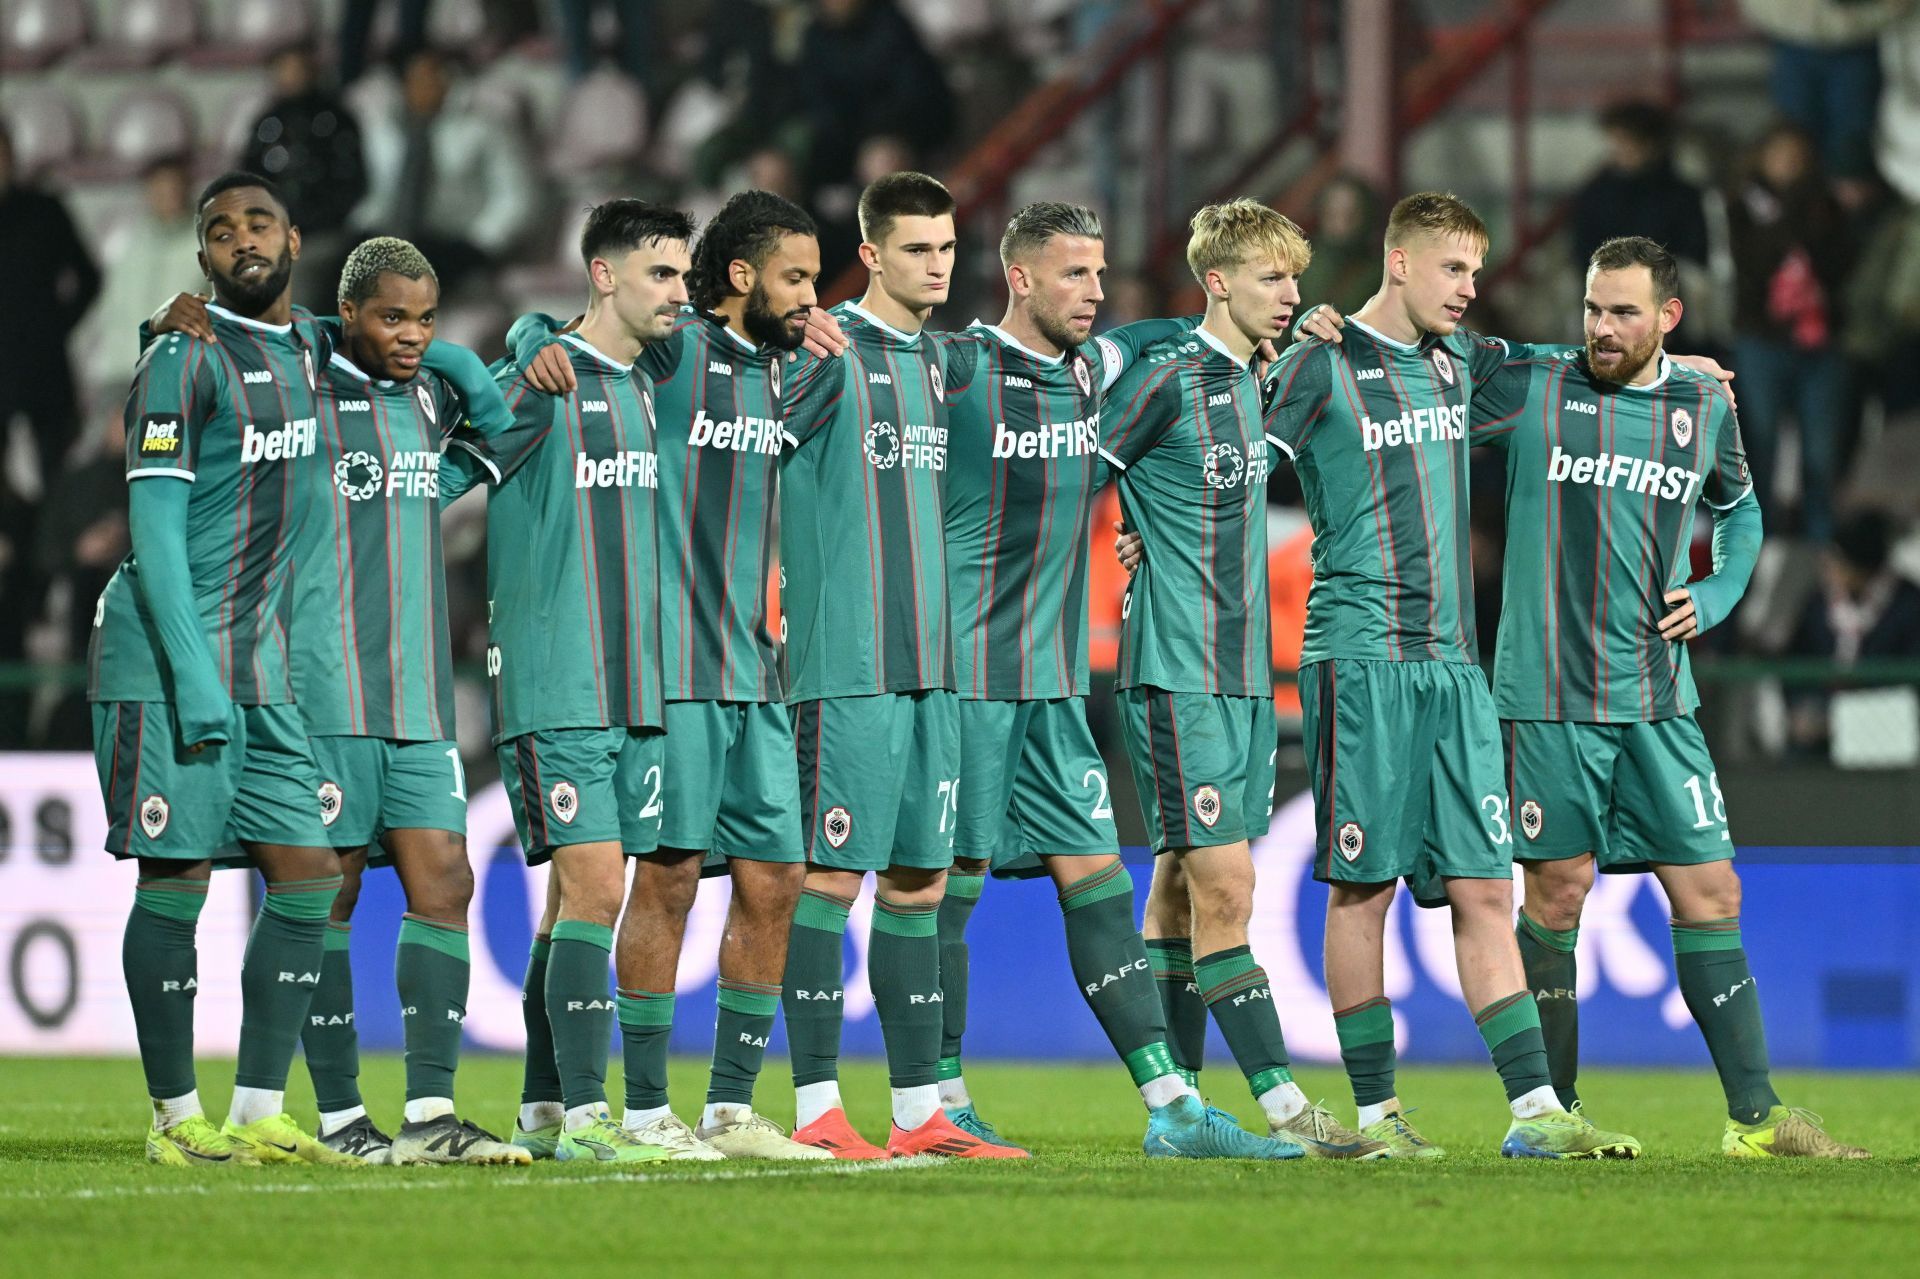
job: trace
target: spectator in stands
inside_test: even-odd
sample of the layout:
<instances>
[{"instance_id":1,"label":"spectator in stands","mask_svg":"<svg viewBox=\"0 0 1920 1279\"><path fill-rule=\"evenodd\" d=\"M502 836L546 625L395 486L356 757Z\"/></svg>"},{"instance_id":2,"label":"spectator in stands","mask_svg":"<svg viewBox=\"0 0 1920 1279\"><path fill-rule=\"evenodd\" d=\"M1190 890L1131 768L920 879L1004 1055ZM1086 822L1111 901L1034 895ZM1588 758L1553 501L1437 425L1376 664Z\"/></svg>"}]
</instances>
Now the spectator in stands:
<instances>
[{"instance_id":1,"label":"spectator in stands","mask_svg":"<svg viewBox=\"0 0 1920 1279\"><path fill-rule=\"evenodd\" d=\"M331 312L333 283L348 251L348 217L368 192L360 128L344 98L325 82L315 48L301 42L275 52L268 64L275 95L252 129L239 167L271 179L285 196L291 217L301 231L309 268L300 274L312 284L300 301Z\"/></svg>"},{"instance_id":2,"label":"spectator in stands","mask_svg":"<svg viewBox=\"0 0 1920 1279\"><path fill-rule=\"evenodd\" d=\"M1771 129L1754 149L1749 174L1728 200L1728 225L1735 270L1736 316L1735 368L1738 373L1742 431L1757 492L1764 508L1775 499L1776 464L1782 420L1790 413L1796 420L1800 443L1802 531L1809 540L1822 543L1830 534L1835 454L1848 401L1847 368L1838 341L1840 300L1852 259L1843 212L1829 190L1808 134L1784 123Z\"/></svg>"},{"instance_id":3,"label":"spectator in stands","mask_svg":"<svg viewBox=\"0 0 1920 1279\"><path fill-rule=\"evenodd\" d=\"M1312 274L1302 281L1309 302L1326 302L1344 315L1360 308L1380 285L1381 239L1385 222L1376 193L1365 180L1354 174L1338 174L1326 184L1315 203Z\"/></svg>"},{"instance_id":4,"label":"spectator in stands","mask_svg":"<svg viewBox=\"0 0 1920 1279\"><path fill-rule=\"evenodd\" d=\"M1607 149L1607 162L1582 186L1574 198L1569 249L1577 273L1583 281L1591 254L1604 241L1623 235L1641 235L1657 240L1681 261L1704 268L1708 257L1708 239L1702 192L1676 172L1673 160L1673 126L1671 110L1647 100L1610 105L1599 118Z\"/></svg>"},{"instance_id":5,"label":"spectator in stands","mask_svg":"<svg viewBox=\"0 0 1920 1279\"><path fill-rule=\"evenodd\" d=\"M1889 562L1894 530L1887 514L1872 510L1852 514L1840 523L1823 561L1823 587L1806 603L1790 647L1792 655L1825 658L1846 669L1864 659L1920 657L1920 588L1897 573ZM1790 733L1796 747L1823 748L1827 735L1825 694L1808 693L1792 699Z\"/></svg>"},{"instance_id":6,"label":"spectator in stands","mask_svg":"<svg viewBox=\"0 0 1920 1279\"><path fill-rule=\"evenodd\" d=\"M660 104L656 95L664 65L656 32L654 0L604 0L616 16L619 38L616 48L616 65L639 85L653 108ZM576 81L590 73L596 60L593 20L595 10L602 7L602 0L557 0L568 76ZM735 8L732 3L714 6L723 12Z\"/></svg>"},{"instance_id":7,"label":"spectator in stands","mask_svg":"<svg viewBox=\"0 0 1920 1279\"><path fill-rule=\"evenodd\" d=\"M442 51L424 47L409 57L404 67L401 104L395 113L366 121L365 140L371 190L354 214L354 224L367 234L388 234L410 239L433 262L444 291L453 292L507 255L532 227L539 210L536 166L517 120L476 109L457 95L453 66Z\"/></svg>"},{"instance_id":8,"label":"spectator in stands","mask_svg":"<svg viewBox=\"0 0 1920 1279\"><path fill-rule=\"evenodd\" d=\"M342 86L351 85L366 69L371 41L374 13L379 0L347 0L342 15L339 43L339 79ZM431 0L399 0L399 17L395 53L401 59L427 44L427 25Z\"/></svg>"},{"instance_id":9,"label":"spectator in stands","mask_svg":"<svg viewBox=\"0 0 1920 1279\"><path fill-rule=\"evenodd\" d=\"M814 0L811 20L803 37L799 62L792 74L793 106L807 121L809 149L807 163L808 185L816 200L823 189L852 183L860 147L875 132L897 134L911 152L924 157L936 152L952 135L956 107L943 69L893 0Z\"/></svg>"},{"instance_id":10,"label":"spectator in stands","mask_svg":"<svg viewBox=\"0 0 1920 1279\"><path fill-rule=\"evenodd\" d=\"M16 493L5 470L0 467L0 598L7 605L0 609L0 667L26 660L26 634L39 608L24 603L30 595L36 602L42 593L31 555L34 508ZM25 689L10 688L0 682L0 751L27 747L27 725L30 700Z\"/></svg>"},{"instance_id":11,"label":"spectator in stands","mask_svg":"<svg viewBox=\"0 0 1920 1279\"><path fill-rule=\"evenodd\" d=\"M204 292L206 283L196 261L199 244L193 208L189 158L179 155L155 161L142 176L146 207L139 219L120 236L107 240L103 289L78 344L83 375L96 400L118 403L124 398L138 354L137 328L160 304L181 292Z\"/></svg>"},{"instance_id":12,"label":"spectator in stands","mask_svg":"<svg viewBox=\"0 0 1920 1279\"><path fill-rule=\"evenodd\" d=\"M52 483L35 531L35 566L46 582L66 589L53 592L51 598L64 598L61 659L81 663L86 657L96 602L129 548L124 424L118 399L99 412L105 426L94 447L70 463ZM53 713L45 735L50 742L86 742L89 732L85 695L76 688Z\"/></svg>"},{"instance_id":13,"label":"spectator in stands","mask_svg":"<svg viewBox=\"0 0 1920 1279\"><path fill-rule=\"evenodd\" d=\"M12 141L4 125L0 123L0 282L4 282L4 305L0 305L0 460L4 460L10 426L17 413L30 423L42 482L55 473L77 434L77 401L68 352L68 338L99 292L101 277L61 199L15 181ZM8 592L9 613L18 598Z\"/></svg>"}]
</instances>

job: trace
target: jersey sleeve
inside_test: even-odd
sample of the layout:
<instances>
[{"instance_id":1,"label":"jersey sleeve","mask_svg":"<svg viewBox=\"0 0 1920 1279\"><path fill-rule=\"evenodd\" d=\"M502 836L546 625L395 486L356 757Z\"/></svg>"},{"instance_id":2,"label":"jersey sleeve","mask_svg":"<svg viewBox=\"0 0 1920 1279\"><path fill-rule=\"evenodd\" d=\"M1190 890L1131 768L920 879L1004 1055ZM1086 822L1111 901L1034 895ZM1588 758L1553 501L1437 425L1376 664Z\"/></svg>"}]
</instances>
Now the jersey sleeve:
<instances>
[{"instance_id":1,"label":"jersey sleeve","mask_svg":"<svg viewBox=\"0 0 1920 1279\"><path fill-rule=\"evenodd\" d=\"M1702 487L1703 500L1714 509L1723 511L1731 508L1753 489L1752 481L1735 411L1717 386L1712 393L1712 408L1715 424L1710 465Z\"/></svg>"},{"instance_id":2,"label":"jersey sleeve","mask_svg":"<svg viewBox=\"0 0 1920 1279\"><path fill-rule=\"evenodd\" d=\"M1135 363L1106 395L1102 413L1100 455L1115 471L1123 471L1158 444L1179 420L1181 382L1177 376L1178 364L1171 361L1160 363Z\"/></svg>"},{"instance_id":3,"label":"jersey sleeve","mask_svg":"<svg viewBox=\"0 0 1920 1279\"><path fill-rule=\"evenodd\" d=\"M527 384L523 377L516 376L503 387L503 394L511 419L505 429L492 436L484 436L470 423L462 423L448 440L448 448L462 450L476 459L494 484L504 483L528 460L553 429L554 399Z\"/></svg>"},{"instance_id":4,"label":"jersey sleeve","mask_svg":"<svg viewBox=\"0 0 1920 1279\"><path fill-rule=\"evenodd\" d=\"M666 382L676 374L686 351L692 340L688 331L692 325L705 322L689 311L682 314L667 339L650 343L643 347L635 362L636 367L656 385Z\"/></svg>"},{"instance_id":5,"label":"jersey sleeve","mask_svg":"<svg viewBox=\"0 0 1920 1279\"><path fill-rule=\"evenodd\" d=\"M498 435L512 424L499 386L477 354L458 344L436 338L426 346L421 367L434 374L434 401L438 426L443 436L450 434L456 427L469 422L482 438Z\"/></svg>"},{"instance_id":6,"label":"jersey sleeve","mask_svg":"<svg viewBox=\"0 0 1920 1279\"><path fill-rule=\"evenodd\" d=\"M1324 342L1308 340L1290 346L1268 372L1262 384L1264 430L1268 442L1295 461L1306 446L1317 423L1324 417L1332 396L1334 355Z\"/></svg>"},{"instance_id":7,"label":"jersey sleeve","mask_svg":"<svg viewBox=\"0 0 1920 1279\"><path fill-rule=\"evenodd\" d=\"M958 332L931 332L927 335L935 344L944 363L944 372L941 385L943 402L951 405L967 392L983 362L980 358L985 340L975 333L962 331Z\"/></svg>"},{"instance_id":8,"label":"jersey sleeve","mask_svg":"<svg viewBox=\"0 0 1920 1279\"><path fill-rule=\"evenodd\" d=\"M1190 316L1173 319L1147 319L1120 326L1092 340L1093 353L1097 358L1100 384L1103 390L1113 387L1128 367L1153 343L1198 328L1202 316Z\"/></svg>"},{"instance_id":9,"label":"jersey sleeve","mask_svg":"<svg viewBox=\"0 0 1920 1279\"><path fill-rule=\"evenodd\" d=\"M1465 342L1468 373L1477 393L1482 380L1495 376L1510 362L1527 360L1548 352L1551 348L1538 347L1532 344L1516 342L1504 338L1462 330L1461 337Z\"/></svg>"},{"instance_id":10,"label":"jersey sleeve","mask_svg":"<svg viewBox=\"0 0 1920 1279\"><path fill-rule=\"evenodd\" d=\"M1476 376L1473 385L1469 423L1470 445L1487 445L1504 448L1523 412L1530 392L1532 375L1538 361L1530 359L1508 359Z\"/></svg>"},{"instance_id":11,"label":"jersey sleeve","mask_svg":"<svg viewBox=\"0 0 1920 1279\"><path fill-rule=\"evenodd\" d=\"M790 448L798 447L830 422L844 392L846 370L852 359L850 352L827 360L802 351L798 358L779 365L786 445Z\"/></svg>"},{"instance_id":12,"label":"jersey sleeve","mask_svg":"<svg viewBox=\"0 0 1920 1279\"><path fill-rule=\"evenodd\" d=\"M162 336L148 347L136 366L134 381L124 408L128 480L162 474L193 481L202 429L228 405L226 380L208 346L199 340L176 334Z\"/></svg>"}]
</instances>

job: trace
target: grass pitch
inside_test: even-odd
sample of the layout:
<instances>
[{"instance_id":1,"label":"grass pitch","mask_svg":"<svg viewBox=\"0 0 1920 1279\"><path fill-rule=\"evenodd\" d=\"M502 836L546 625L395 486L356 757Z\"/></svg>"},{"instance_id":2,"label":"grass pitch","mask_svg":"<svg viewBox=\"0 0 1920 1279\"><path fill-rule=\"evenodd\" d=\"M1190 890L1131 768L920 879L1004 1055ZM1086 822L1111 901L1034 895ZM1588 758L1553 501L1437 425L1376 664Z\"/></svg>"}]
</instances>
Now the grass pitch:
<instances>
[{"instance_id":1,"label":"grass pitch","mask_svg":"<svg viewBox=\"0 0 1920 1279\"><path fill-rule=\"evenodd\" d=\"M1138 1153L1144 1115L1118 1067L976 1065L968 1074L978 1105L1008 1135L1035 1147L1034 1163L887 1166L649 1165L624 1175L546 1163L529 1169L169 1170L144 1164L141 1074L133 1061L10 1060L0 1064L8 1107L0 1117L0 1275L192 1275L341 1276L430 1267L434 1275L542 1275L561 1265L642 1273L1043 1273L1051 1275L1306 1273L1397 1275L1556 1274L1591 1272L1830 1274L1910 1273L1920 1229L1920 1090L1909 1075L1785 1075L1778 1082L1790 1101L1820 1110L1834 1133L1876 1150L1872 1163L1732 1162L1717 1154L1722 1100L1710 1074L1595 1071L1581 1081L1589 1109L1603 1124L1639 1135L1650 1153L1637 1163L1547 1164L1497 1159L1506 1113L1490 1070L1407 1068L1401 1079L1422 1131L1450 1149L1439 1163L1249 1165L1148 1161ZM504 1135L517 1101L518 1063L474 1055L461 1068L461 1112ZM883 1069L859 1062L842 1081L854 1121L872 1138L886 1132ZM397 1057L367 1057L361 1079L376 1119L397 1128L402 1073ZM1202 1078L1216 1102L1248 1119L1258 1113L1237 1076L1216 1067ZM702 1093L705 1062L676 1061L672 1085L683 1116ZM224 1114L228 1063L202 1064L202 1096L215 1119ZM1351 1117L1339 1072L1313 1068L1300 1082ZM791 1120L790 1097L776 1062L761 1090L773 1118ZM306 1124L315 1113L299 1066L290 1108Z\"/></svg>"}]
</instances>

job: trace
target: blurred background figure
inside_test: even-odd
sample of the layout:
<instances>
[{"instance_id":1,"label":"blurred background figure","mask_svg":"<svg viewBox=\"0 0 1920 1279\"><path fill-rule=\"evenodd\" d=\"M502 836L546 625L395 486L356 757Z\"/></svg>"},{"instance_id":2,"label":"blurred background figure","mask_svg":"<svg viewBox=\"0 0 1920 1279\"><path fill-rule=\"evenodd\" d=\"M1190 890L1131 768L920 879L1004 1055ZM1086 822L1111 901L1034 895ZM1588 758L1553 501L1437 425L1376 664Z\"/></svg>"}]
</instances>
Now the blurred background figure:
<instances>
[{"instance_id":1,"label":"blurred background figure","mask_svg":"<svg viewBox=\"0 0 1920 1279\"><path fill-rule=\"evenodd\" d=\"M1890 561L1894 530L1891 518L1878 510L1864 510L1841 520L1823 557L1821 588L1806 601L1789 649L1793 656L1827 659L1843 670L1856 665L1863 659L1920 657L1920 587L1895 571ZM1795 749L1825 754L1829 739L1828 695L1807 691L1790 698L1789 735Z\"/></svg>"},{"instance_id":2,"label":"blurred background figure","mask_svg":"<svg viewBox=\"0 0 1920 1279\"><path fill-rule=\"evenodd\" d=\"M1646 100L1614 104L1601 112L1600 123L1606 146L1607 162L1575 193L1568 250L1577 274L1583 281L1592 252L1606 240L1625 235L1642 235L1656 240L1682 261L1703 268L1709 256L1707 224L1700 189L1680 175L1674 164L1674 119L1671 110Z\"/></svg>"},{"instance_id":3,"label":"blurred background figure","mask_svg":"<svg viewBox=\"0 0 1920 1279\"><path fill-rule=\"evenodd\" d=\"M345 0L339 38L339 79L343 86L353 84L366 69L372 39L375 13L380 0ZM395 50L398 57L402 58L426 44L431 0L397 0L398 28Z\"/></svg>"},{"instance_id":4,"label":"blurred background figure","mask_svg":"<svg viewBox=\"0 0 1920 1279\"><path fill-rule=\"evenodd\" d=\"M1316 202L1312 237L1313 259L1309 275L1303 279L1303 292L1310 302L1326 302L1345 314L1359 308L1379 286L1381 275L1381 242L1384 213L1374 189L1357 175L1341 174L1325 185Z\"/></svg>"},{"instance_id":5,"label":"blurred background figure","mask_svg":"<svg viewBox=\"0 0 1920 1279\"><path fill-rule=\"evenodd\" d=\"M138 348L137 327L163 302L180 292L207 292L207 284L197 264L199 245L192 202L194 193L188 157L172 156L153 162L142 176L143 209L131 224L102 240L103 286L78 342L85 385L94 404L117 406L126 393Z\"/></svg>"}]
</instances>

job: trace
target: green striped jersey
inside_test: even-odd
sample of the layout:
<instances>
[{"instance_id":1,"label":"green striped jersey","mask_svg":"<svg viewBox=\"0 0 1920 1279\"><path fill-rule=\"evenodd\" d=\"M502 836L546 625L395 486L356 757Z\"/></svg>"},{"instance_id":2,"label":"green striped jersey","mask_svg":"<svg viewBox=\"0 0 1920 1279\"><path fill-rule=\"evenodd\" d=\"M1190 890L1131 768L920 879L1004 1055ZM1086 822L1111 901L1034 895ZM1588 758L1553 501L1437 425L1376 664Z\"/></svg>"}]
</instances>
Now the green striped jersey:
<instances>
[{"instance_id":1,"label":"green striped jersey","mask_svg":"<svg viewBox=\"0 0 1920 1279\"><path fill-rule=\"evenodd\" d=\"M317 466L316 375L331 345L304 312L291 325L266 325L215 305L207 307L218 342L206 343L178 332L163 334L142 353L124 410L128 482L159 476L190 481L186 541L194 598L220 675L232 699L241 706L292 702L288 663L293 548L307 516L308 490L301 477ZM128 555L98 600L89 657L89 699L96 701L169 701L164 655L140 597L136 557Z\"/></svg>"},{"instance_id":2,"label":"green striped jersey","mask_svg":"<svg viewBox=\"0 0 1920 1279\"><path fill-rule=\"evenodd\" d=\"M688 312L668 339L647 346L635 366L652 381L659 435L660 614L663 643L663 695L668 700L778 701L782 697L777 652L769 627L767 590L775 537L775 478L783 442L782 381L786 351L756 348L717 318Z\"/></svg>"},{"instance_id":3,"label":"green striped jersey","mask_svg":"<svg viewBox=\"0 0 1920 1279\"><path fill-rule=\"evenodd\" d=\"M1506 456L1507 545L1493 687L1503 719L1605 722L1650 721L1688 713L1698 704L1685 643L1667 642L1658 633L1658 620L1671 611L1664 593L1687 584L1694 517L1699 503L1729 509L1752 488L1734 409L1716 380L1660 358L1660 374L1647 386L1616 386L1589 375L1582 348L1543 348L1509 359L1475 394L1472 441L1500 446Z\"/></svg>"},{"instance_id":4,"label":"green striped jersey","mask_svg":"<svg viewBox=\"0 0 1920 1279\"><path fill-rule=\"evenodd\" d=\"M922 334L906 334L876 319L853 302L833 309L850 342L843 354L829 361L806 356L788 368L786 443L780 478L783 675L788 702L954 687L954 663L943 533L942 486L948 455L942 347Z\"/></svg>"},{"instance_id":5,"label":"green striped jersey","mask_svg":"<svg viewBox=\"0 0 1920 1279\"><path fill-rule=\"evenodd\" d=\"M1329 659L1477 661L1469 524L1468 420L1475 378L1491 372L1507 356L1508 344L1460 330L1446 337L1429 334L1409 346L1349 318L1341 343L1301 342L1289 348L1266 375L1267 429L1277 447L1294 461L1313 533L1312 574L1301 659L1305 664Z\"/></svg>"},{"instance_id":6,"label":"green striped jersey","mask_svg":"<svg viewBox=\"0 0 1920 1279\"><path fill-rule=\"evenodd\" d=\"M964 698L1002 700L1051 699L1087 694L1088 526L1103 467L1098 456L1102 370L1092 349L1048 357L1026 347L998 327L977 323L962 333L937 335L946 351L946 395L950 434L945 496L945 524L958 690Z\"/></svg>"},{"instance_id":7,"label":"green striped jersey","mask_svg":"<svg viewBox=\"0 0 1920 1279\"><path fill-rule=\"evenodd\" d=\"M1101 420L1101 454L1116 471L1123 517L1142 537L1144 557L1124 597L1117 687L1149 685L1169 691L1241 696L1272 696L1265 501L1271 454L1263 431L1260 389L1248 367L1203 329L1152 342L1106 394Z\"/></svg>"},{"instance_id":8,"label":"green striped jersey","mask_svg":"<svg viewBox=\"0 0 1920 1279\"><path fill-rule=\"evenodd\" d=\"M563 335L577 380L576 391L561 398L539 392L506 360L494 368L514 421L500 436L485 440L463 425L450 442L480 457L495 484L488 503L489 674L492 682L495 743L538 730L573 727L663 727L656 515L658 471L650 380L570 334Z\"/></svg>"},{"instance_id":9,"label":"green striped jersey","mask_svg":"<svg viewBox=\"0 0 1920 1279\"><path fill-rule=\"evenodd\" d=\"M319 464L306 469L314 511L295 549L292 669L296 699L309 733L432 741L454 736L453 677L438 500L441 438L465 415L461 402L446 382L425 369L405 383L372 379L337 351L322 371L318 392Z\"/></svg>"}]
</instances>

